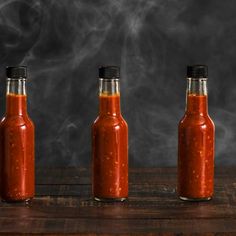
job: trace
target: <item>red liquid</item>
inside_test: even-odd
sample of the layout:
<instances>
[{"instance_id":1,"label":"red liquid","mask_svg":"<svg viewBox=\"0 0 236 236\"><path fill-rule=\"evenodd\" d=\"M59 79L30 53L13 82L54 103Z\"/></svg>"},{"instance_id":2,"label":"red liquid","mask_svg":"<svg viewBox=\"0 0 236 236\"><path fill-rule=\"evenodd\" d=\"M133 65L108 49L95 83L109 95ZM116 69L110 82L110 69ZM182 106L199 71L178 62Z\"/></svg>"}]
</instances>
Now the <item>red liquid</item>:
<instances>
[{"instance_id":1,"label":"red liquid","mask_svg":"<svg viewBox=\"0 0 236 236\"><path fill-rule=\"evenodd\" d=\"M208 115L207 110L207 96L193 95L187 95L187 110L183 118L179 124L179 134L178 141L179 139L178 158L178 192L179 196L191 199L198 199L211 198L213 194L214 178L214 124Z\"/></svg>"},{"instance_id":2,"label":"red liquid","mask_svg":"<svg viewBox=\"0 0 236 236\"><path fill-rule=\"evenodd\" d=\"M6 116L2 120L0 124L0 136L1 140L0 144L1 156L1 196L4 201L21 201L30 199L34 197L35 190L34 181L35 183L34 166L34 126L27 114L26 99L26 95L19 95L9 94L7 97L7 109Z\"/></svg>"},{"instance_id":3,"label":"red liquid","mask_svg":"<svg viewBox=\"0 0 236 236\"><path fill-rule=\"evenodd\" d=\"M119 199L128 197L128 128L127 124L120 114L120 95L114 95L110 96L106 95L102 95L100 98L100 114L94 123L92 129L92 142L93 164L93 195L98 198L105 199Z\"/></svg>"}]
</instances>

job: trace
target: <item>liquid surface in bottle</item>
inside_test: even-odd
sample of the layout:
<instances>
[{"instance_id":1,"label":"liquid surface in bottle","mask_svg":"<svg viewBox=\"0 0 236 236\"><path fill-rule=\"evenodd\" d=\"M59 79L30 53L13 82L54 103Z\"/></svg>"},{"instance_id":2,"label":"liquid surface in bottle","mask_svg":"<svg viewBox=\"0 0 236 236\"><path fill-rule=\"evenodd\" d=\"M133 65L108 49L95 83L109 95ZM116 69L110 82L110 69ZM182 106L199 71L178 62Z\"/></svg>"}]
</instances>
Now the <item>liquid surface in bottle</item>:
<instances>
[{"instance_id":1,"label":"liquid surface in bottle","mask_svg":"<svg viewBox=\"0 0 236 236\"><path fill-rule=\"evenodd\" d=\"M179 134L178 141L179 139L178 160L178 192L181 197L192 199L196 199L211 198L213 194L214 168L214 124L210 118L207 111L207 95L199 95L189 94L187 97L187 109L185 114L179 125Z\"/></svg>"},{"instance_id":2,"label":"liquid surface in bottle","mask_svg":"<svg viewBox=\"0 0 236 236\"><path fill-rule=\"evenodd\" d=\"M100 102L100 115L95 121L92 128L93 170L93 193L95 197L102 198L126 198L128 195L128 128L127 124L120 114L120 98L119 94L115 95L109 95L103 94L99 96Z\"/></svg>"},{"instance_id":3,"label":"liquid surface in bottle","mask_svg":"<svg viewBox=\"0 0 236 236\"><path fill-rule=\"evenodd\" d=\"M1 196L3 200L10 201L19 201L26 200L33 198L35 190L34 181L34 125L27 114L26 95L7 94L7 109L6 116L2 120L0 124L0 133L1 141L0 139L1 161Z\"/></svg>"}]
</instances>

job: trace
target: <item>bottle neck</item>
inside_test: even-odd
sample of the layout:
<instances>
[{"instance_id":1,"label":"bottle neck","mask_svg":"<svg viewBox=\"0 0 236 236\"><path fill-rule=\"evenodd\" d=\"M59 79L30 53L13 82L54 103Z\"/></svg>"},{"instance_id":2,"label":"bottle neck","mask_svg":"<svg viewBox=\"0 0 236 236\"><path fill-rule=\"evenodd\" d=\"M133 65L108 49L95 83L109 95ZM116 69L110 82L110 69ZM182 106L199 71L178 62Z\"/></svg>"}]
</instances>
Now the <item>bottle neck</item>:
<instances>
[{"instance_id":1,"label":"bottle neck","mask_svg":"<svg viewBox=\"0 0 236 236\"><path fill-rule=\"evenodd\" d=\"M7 115L22 115L27 114L27 106L26 87L26 80L25 78L15 79L8 78L7 80L6 97L6 111Z\"/></svg>"},{"instance_id":2,"label":"bottle neck","mask_svg":"<svg viewBox=\"0 0 236 236\"><path fill-rule=\"evenodd\" d=\"M208 114L208 106L207 87L207 78L187 78L187 82L186 101L186 113L189 114L198 114L202 115L204 114Z\"/></svg>"},{"instance_id":3,"label":"bottle neck","mask_svg":"<svg viewBox=\"0 0 236 236\"><path fill-rule=\"evenodd\" d=\"M120 115L120 88L119 79L104 79L100 78L99 81L99 114L101 115L105 115L116 116Z\"/></svg>"}]
</instances>

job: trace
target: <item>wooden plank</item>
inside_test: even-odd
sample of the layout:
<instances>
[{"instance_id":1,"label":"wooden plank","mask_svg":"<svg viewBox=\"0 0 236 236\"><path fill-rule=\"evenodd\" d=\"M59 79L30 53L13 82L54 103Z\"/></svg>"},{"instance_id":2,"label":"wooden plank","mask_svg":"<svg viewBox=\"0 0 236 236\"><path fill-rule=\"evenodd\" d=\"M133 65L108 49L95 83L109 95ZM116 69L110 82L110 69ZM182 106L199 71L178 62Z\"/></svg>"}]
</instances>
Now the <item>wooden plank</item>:
<instances>
[{"instance_id":1,"label":"wooden plank","mask_svg":"<svg viewBox=\"0 0 236 236\"><path fill-rule=\"evenodd\" d=\"M176 186L173 184L170 185L166 184L148 184L138 185L130 184L129 189L129 197L137 197L141 198L150 197L155 197L157 201L159 199L165 202L177 199L176 190ZM91 185L38 185L36 189L37 191L37 196L74 196L86 198L91 198ZM230 197L233 204L235 201L236 187L232 184L225 184L221 185L215 186L215 194L214 199L215 203L223 201L225 203Z\"/></svg>"},{"instance_id":2,"label":"wooden plank","mask_svg":"<svg viewBox=\"0 0 236 236\"><path fill-rule=\"evenodd\" d=\"M136 197L132 196L125 203L106 203L96 202L92 200L90 195L87 197L42 197L37 197L30 206L24 207L21 205L16 205L4 203L1 203L0 217L14 217L19 216L35 218L40 217L50 218L53 217L79 218L83 217L94 218L98 217L105 218L141 218L145 219L160 218L168 218L172 219L183 218L181 219L190 218L194 219L203 218L234 218L236 215L236 206L228 201L231 199L224 195L223 191L218 193L212 201L199 203L188 203L178 200L176 196L171 192L165 195L163 195L160 190L157 196L154 193L153 196L141 197L137 193Z\"/></svg>"},{"instance_id":3,"label":"wooden plank","mask_svg":"<svg viewBox=\"0 0 236 236\"><path fill-rule=\"evenodd\" d=\"M207 233L211 232L217 235L220 233L229 233L236 232L236 219L200 219L194 221L190 219L179 220L159 219L155 219L144 221L141 219L123 219L119 220L103 219L90 219L88 223L88 219L41 219L43 218L35 219L24 219L20 220L17 218L0 218L0 224L1 226L0 231L4 236L7 233L15 233L19 232L23 233L40 234L55 234L59 233L76 234L108 234L112 235L119 234L132 234L138 235L162 233L164 234L169 233L180 234Z\"/></svg>"},{"instance_id":4,"label":"wooden plank","mask_svg":"<svg viewBox=\"0 0 236 236\"><path fill-rule=\"evenodd\" d=\"M36 206L38 205L29 208L23 207L1 207L0 218L6 217L11 218L18 217L18 219L26 218L43 218L47 219L54 218L85 218L94 219L98 218L107 219L143 219L147 220L154 219L193 219L210 219L225 218L236 219L236 207L225 207L225 205L221 205L217 206L213 205L176 205L175 207L171 206L161 205L154 207L137 206L113 205L104 205L96 206L91 204L91 206L86 206L70 207L61 205L53 206L44 206L46 205Z\"/></svg>"}]
</instances>

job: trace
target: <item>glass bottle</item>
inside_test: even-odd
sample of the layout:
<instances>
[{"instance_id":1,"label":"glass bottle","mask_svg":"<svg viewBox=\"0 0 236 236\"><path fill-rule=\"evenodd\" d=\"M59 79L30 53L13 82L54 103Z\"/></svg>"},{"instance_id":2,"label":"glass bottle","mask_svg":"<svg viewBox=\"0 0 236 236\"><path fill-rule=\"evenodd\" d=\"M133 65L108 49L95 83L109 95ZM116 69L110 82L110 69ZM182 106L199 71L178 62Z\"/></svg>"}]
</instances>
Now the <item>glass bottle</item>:
<instances>
[{"instance_id":1,"label":"glass bottle","mask_svg":"<svg viewBox=\"0 0 236 236\"><path fill-rule=\"evenodd\" d=\"M214 123L209 116L208 111L207 79L208 73L207 66L202 65L187 66L187 79L186 108L184 116L179 123L178 132L178 194L181 200L185 200L194 201L209 200L213 197L214 181L214 153L215 131Z\"/></svg>"},{"instance_id":2,"label":"glass bottle","mask_svg":"<svg viewBox=\"0 0 236 236\"><path fill-rule=\"evenodd\" d=\"M7 77L6 102L6 112L0 124L0 138L1 182L1 196L2 200L9 202L28 201L34 197L35 191L34 157L34 125L28 115L27 110L26 80L27 71L26 67L21 66L19 67L7 67L6 71Z\"/></svg>"},{"instance_id":3,"label":"glass bottle","mask_svg":"<svg viewBox=\"0 0 236 236\"><path fill-rule=\"evenodd\" d=\"M113 66L99 67L99 115L92 126L92 153L93 157L92 170L93 175L92 182L92 188L94 199L100 201L124 201L128 196L128 126L121 114L120 107L120 90L119 71L119 67Z\"/></svg>"}]
</instances>

